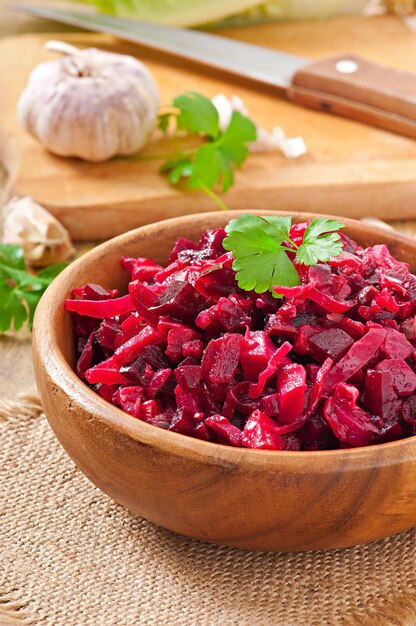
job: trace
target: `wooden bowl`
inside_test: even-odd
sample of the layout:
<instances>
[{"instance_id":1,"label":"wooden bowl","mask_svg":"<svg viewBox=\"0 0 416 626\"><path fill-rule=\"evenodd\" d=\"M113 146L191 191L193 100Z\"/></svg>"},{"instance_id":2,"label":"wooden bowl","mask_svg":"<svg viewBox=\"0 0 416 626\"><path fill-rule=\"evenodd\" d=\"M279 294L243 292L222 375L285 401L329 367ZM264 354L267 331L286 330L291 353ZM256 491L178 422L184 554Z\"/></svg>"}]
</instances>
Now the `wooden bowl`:
<instances>
[{"instance_id":1,"label":"wooden bowl","mask_svg":"<svg viewBox=\"0 0 416 626\"><path fill-rule=\"evenodd\" d=\"M370 541L416 526L416 437L370 447L344 450L305 452L238 449L205 442L155 427L134 418L108 403L88 388L74 373L74 343L70 314L64 310L64 301L73 288L92 281L124 292L128 277L118 261L122 255L151 257L160 263L166 263L170 249L180 235L196 240L205 229L225 225L237 212L217 212L173 219L142 227L100 245L67 268L48 289L37 309L34 334L34 362L37 382L47 417L58 439L77 465L93 483L115 500L137 514L172 531L211 542L250 549L292 551L343 547ZM393 255L416 268L416 242L402 235L345 218L346 233L364 246L386 242ZM302 221L314 215L294 214L295 221Z\"/></svg>"}]
</instances>

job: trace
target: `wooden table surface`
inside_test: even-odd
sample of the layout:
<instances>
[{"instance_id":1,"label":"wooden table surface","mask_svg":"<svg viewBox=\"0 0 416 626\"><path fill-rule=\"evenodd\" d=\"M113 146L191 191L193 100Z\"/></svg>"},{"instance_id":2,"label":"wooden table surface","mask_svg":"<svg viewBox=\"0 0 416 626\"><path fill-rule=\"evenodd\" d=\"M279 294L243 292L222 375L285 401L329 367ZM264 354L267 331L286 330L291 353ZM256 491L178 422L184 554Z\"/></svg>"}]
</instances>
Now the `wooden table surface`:
<instances>
[{"instance_id":1,"label":"wooden table surface","mask_svg":"<svg viewBox=\"0 0 416 626\"><path fill-rule=\"evenodd\" d=\"M32 393L35 389L31 355L31 344L29 338L17 338L2 336L0 340L0 398L12 400L22 393ZM56 23L42 21L15 15L6 9L9 0L0 0L0 37L27 32L55 32L72 30ZM391 224L396 228L409 235L416 235L416 221L401 222Z\"/></svg>"}]
</instances>

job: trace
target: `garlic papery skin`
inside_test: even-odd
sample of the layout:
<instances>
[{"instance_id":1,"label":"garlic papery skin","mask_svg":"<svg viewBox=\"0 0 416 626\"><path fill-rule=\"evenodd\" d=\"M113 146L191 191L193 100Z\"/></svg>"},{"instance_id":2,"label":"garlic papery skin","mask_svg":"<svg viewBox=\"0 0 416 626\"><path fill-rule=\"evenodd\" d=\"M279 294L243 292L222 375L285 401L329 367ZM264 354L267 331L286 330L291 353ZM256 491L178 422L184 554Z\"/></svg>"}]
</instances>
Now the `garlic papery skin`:
<instances>
[{"instance_id":1,"label":"garlic papery skin","mask_svg":"<svg viewBox=\"0 0 416 626\"><path fill-rule=\"evenodd\" d=\"M35 267L43 267L60 262L65 261L73 255L75 251L68 233L62 224L52 215L29 197L13 198L2 208L2 234L1 239L2 243L20 245L23 249L25 258L29 264Z\"/></svg>"},{"instance_id":2,"label":"garlic papery skin","mask_svg":"<svg viewBox=\"0 0 416 626\"><path fill-rule=\"evenodd\" d=\"M64 53L61 58L40 64L32 71L26 88L19 99L17 110L19 122L26 131L41 141L48 150L59 156L76 157L92 162L105 161L116 155L132 155L142 148L155 125L159 106L159 94L157 86L150 72L143 63L133 57L107 52L92 48L81 50L62 42L49 42L46 48Z\"/></svg>"}]
</instances>

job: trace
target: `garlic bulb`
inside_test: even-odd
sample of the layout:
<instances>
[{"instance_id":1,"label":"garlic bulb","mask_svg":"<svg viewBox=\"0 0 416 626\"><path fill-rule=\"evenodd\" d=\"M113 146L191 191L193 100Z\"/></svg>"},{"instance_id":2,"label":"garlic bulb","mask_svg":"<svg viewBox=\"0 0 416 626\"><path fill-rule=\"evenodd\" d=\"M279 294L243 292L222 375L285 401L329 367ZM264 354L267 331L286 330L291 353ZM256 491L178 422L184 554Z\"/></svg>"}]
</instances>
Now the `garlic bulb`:
<instances>
[{"instance_id":1,"label":"garlic bulb","mask_svg":"<svg viewBox=\"0 0 416 626\"><path fill-rule=\"evenodd\" d=\"M35 267L42 267L67 260L75 252L68 233L61 223L41 206L28 197L22 198L13 198L2 208L2 243L22 245L26 260Z\"/></svg>"},{"instance_id":2,"label":"garlic bulb","mask_svg":"<svg viewBox=\"0 0 416 626\"><path fill-rule=\"evenodd\" d=\"M151 74L144 64L133 57L94 49L80 50L71 45L60 42L48 42L47 49L64 53L61 58L43 63L36 67L30 76L28 84L19 101L17 110L19 121L23 128L42 142L48 150L60 156L75 157L94 162L104 161L116 155L128 155L137 152L145 143L156 122L159 104L159 96L157 86Z\"/></svg>"}]
</instances>

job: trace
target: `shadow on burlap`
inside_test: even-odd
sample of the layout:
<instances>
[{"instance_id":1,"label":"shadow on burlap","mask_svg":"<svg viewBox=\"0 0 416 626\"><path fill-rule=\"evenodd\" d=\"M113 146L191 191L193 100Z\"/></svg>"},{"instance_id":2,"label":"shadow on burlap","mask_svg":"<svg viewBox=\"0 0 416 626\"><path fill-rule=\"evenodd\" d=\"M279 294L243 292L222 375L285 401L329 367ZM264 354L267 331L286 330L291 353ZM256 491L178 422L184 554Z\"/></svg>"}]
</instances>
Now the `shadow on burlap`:
<instances>
[{"instance_id":1,"label":"shadow on burlap","mask_svg":"<svg viewBox=\"0 0 416 626\"><path fill-rule=\"evenodd\" d=\"M2 493L0 539L1 571L0 578L0 625L91 626L134 626L138 625L207 626L317 626L354 625L377 626L388 625L413 626L416 622L416 529L392 538L354 548L323 553L291 554L258 553L219 547L180 537L131 514L99 491L80 473L58 443L50 429L36 399L27 398L19 404L0 403L0 483Z\"/></svg>"}]
</instances>

